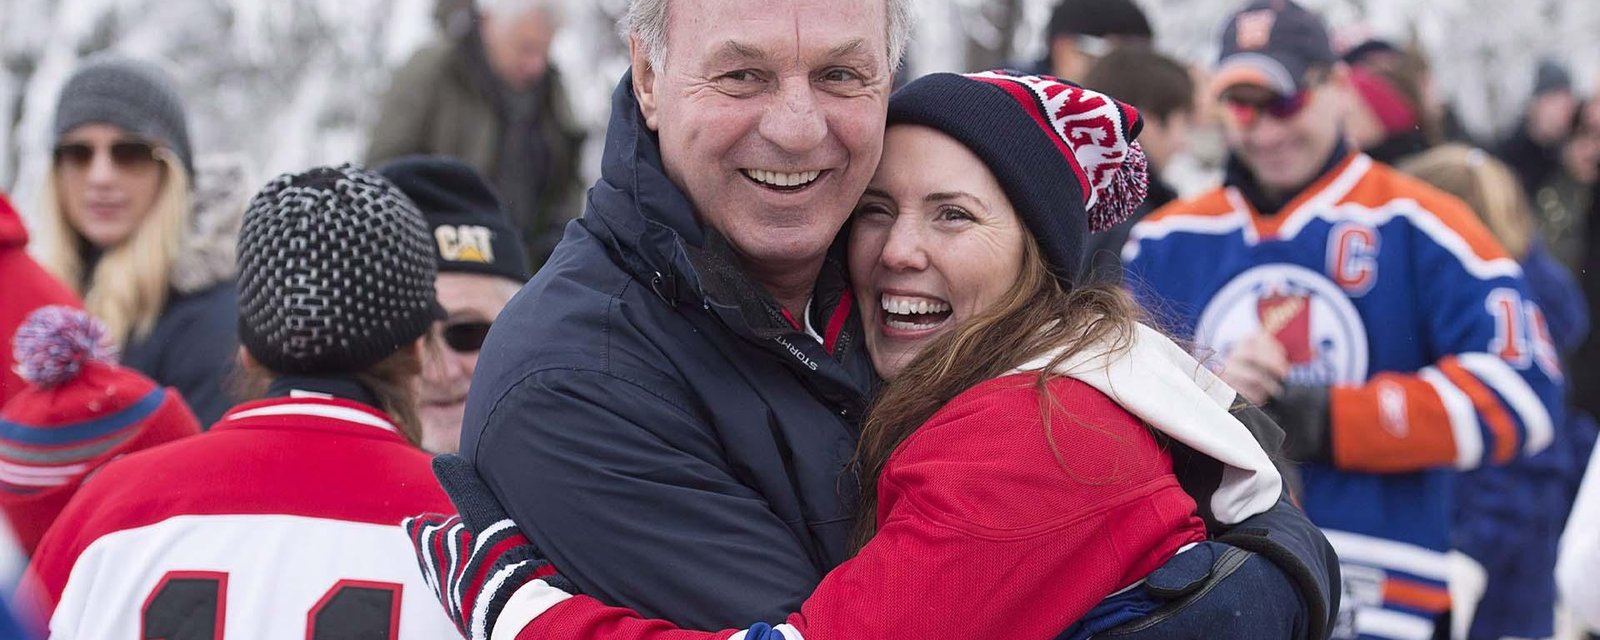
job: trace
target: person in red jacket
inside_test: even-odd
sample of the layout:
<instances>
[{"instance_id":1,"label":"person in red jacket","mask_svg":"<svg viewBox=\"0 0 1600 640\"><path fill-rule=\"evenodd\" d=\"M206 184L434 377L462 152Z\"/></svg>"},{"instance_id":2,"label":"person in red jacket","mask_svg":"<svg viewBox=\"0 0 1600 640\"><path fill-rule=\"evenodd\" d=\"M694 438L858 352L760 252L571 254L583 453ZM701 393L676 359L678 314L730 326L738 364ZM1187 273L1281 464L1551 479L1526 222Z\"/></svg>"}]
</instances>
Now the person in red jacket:
<instances>
[{"instance_id":1,"label":"person in red jacket","mask_svg":"<svg viewBox=\"0 0 1600 640\"><path fill-rule=\"evenodd\" d=\"M29 256L26 250L30 236L5 192L0 192L0 283L4 283L5 293L0 298L0 344L9 345L12 337L25 318L36 309L51 305L82 306L77 296L68 288L53 277ZM10 349L0 349L0 406L4 406L11 396L21 391L26 385L16 372Z\"/></svg>"},{"instance_id":2,"label":"person in red jacket","mask_svg":"<svg viewBox=\"0 0 1600 640\"><path fill-rule=\"evenodd\" d=\"M438 639L456 635L451 623L428 597L405 536L392 525L407 514L451 507L429 470L429 456L419 449L415 401L423 337L437 316L434 258L424 218L396 187L375 174L346 165L277 177L252 199L238 242L242 368L264 398L234 407L205 434L115 459L87 480L39 545L26 581L55 638L108 638L139 629L143 638L363 638Z\"/></svg>"},{"instance_id":3,"label":"person in red jacket","mask_svg":"<svg viewBox=\"0 0 1600 640\"><path fill-rule=\"evenodd\" d=\"M1259 594L1292 593L1295 587L1263 558L1207 539L1207 522L1229 524L1266 511L1282 499L1282 481L1268 456L1233 412L1238 394L1162 334L1144 325L1132 299L1116 285L1080 285L1084 236L1123 220L1144 196L1146 179L1137 112L1106 96L1049 78L988 72L968 75L937 74L915 81L892 97L882 162L858 205L846 241L852 289L861 308L867 348L887 384L864 423L857 458L865 488L856 555L829 573L800 609L780 625L696 634L578 594L496 510L471 468L446 455L434 463L461 517L420 517L406 521L427 578L469 638L552 638L774 640L912 637L1078 639L1110 631L1120 637L1322 638L1329 625L1293 610L1165 579L1159 567L1192 560L1209 566L1215 554L1238 554L1236 581ZM1204 490L1181 484L1173 465L1216 464L1218 483Z\"/></svg>"}]
</instances>

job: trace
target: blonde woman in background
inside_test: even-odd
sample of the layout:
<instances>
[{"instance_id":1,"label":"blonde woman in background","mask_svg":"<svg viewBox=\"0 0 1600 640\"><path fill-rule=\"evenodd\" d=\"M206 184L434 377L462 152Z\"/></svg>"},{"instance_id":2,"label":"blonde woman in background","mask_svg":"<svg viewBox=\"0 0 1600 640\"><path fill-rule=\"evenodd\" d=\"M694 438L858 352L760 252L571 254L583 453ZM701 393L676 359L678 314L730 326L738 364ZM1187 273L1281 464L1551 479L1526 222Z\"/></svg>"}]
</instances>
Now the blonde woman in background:
<instances>
[{"instance_id":1,"label":"blonde woman in background","mask_svg":"<svg viewBox=\"0 0 1600 640\"><path fill-rule=\"evenodd\" d=\"M123 363L180 392L205 426L213 423L232 402L224 390L237 345L237 317L232 244L243 208L224 194L240 185L210 183L198 192L184 108L170 76L152 64L102 55L84 63L67 82L58 101L54 122L55 146L42 206L39 261L54 275L82 295L87 311L104 322L123 351Z\"/></svg>"},{"instance_id":2,"label":"blonde woman in background","mask_svg":"<svg viewBox=\"0 0 1600 640\"><path fill-rule=\"evenodd\" d=\"M1541 454L1516 460L1504 467L1482 468L1462 474L1458 483L1453 544L1479 565L1463 574L1460 586L1483 593L1456 598L1454 618L1458 638L1552 637L1557 546L1594 440L1595 426L1591 417L1569 406L1555 442ZM1526 307L1524 313L1543 313L1549 335L1523 335L1531 350L1525 357L1559 359L1572 352L1586 337L1589 322L1582 292L1571 273L1546 250L1530 212L1530 202L1511 168L1480 150L1461 145L1445 145L1421 154L1402 167L1410 173L1466 201L1521 266L1536 306ZM1524 321L1524 327L1538 327L1540 323Z\"/></svg>"}]
</instances>

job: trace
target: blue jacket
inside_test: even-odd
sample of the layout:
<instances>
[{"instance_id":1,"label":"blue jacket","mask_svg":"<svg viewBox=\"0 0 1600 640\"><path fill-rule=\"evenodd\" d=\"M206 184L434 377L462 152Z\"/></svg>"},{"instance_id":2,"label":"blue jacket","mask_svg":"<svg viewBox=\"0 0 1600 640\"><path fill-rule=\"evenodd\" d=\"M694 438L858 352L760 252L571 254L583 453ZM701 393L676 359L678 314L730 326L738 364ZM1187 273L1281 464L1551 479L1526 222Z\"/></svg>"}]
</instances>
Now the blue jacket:
<instances>
[{"instance_id":1,"label":"blue jacket","mask_svg":"<svg viewBox=\"0 0 1600 640\"><path fill-rule=\"evenodd\" d=\"M1595 439L1595 423L1587 414L1569 406L1566 423L1551 447L1534 456L1513 461L1505 467L1482 468L1463 474L1459 480L1454 544L1483 567L1487 578L1486 589L1474 616L1468 638L1494 640L1504 637L1548 637L1554 634L1553 612L1556 600L1554 577L1558 543ZM1521 262L1531 295L1544 313L1552 344L1561 354L1571 353L1585 339L1590 325L1583 294L1571 273L1539 244L1534 244Z\"/></svg>"},{"instance_id":2,"label":"blue jacket","mask_svg":"<svg viewBox=\"0 0 1600 640\"><path fill-rule=\"evenodd\" d=\"M148 335L129 344L122 354L122 363L143 373L162 385L175 388L194 412L201 425L207 429L236 403L228 388L237 351L238 305L234 282L229 280L192 293L171 293L167 304Z\"/></svg>"},{"instance_id":3,"label":"blue jacket","mask_svg":"<svg viewBox=\"0 0 1600 640\"><path fill-rule=\"evenodd\" d=\"M548 263L505 308L487 338L468 398L461 449L518 525L585 594L693 629L742 628L758 620L780 621L800 606L826 572L847 558L858 485L850 469L861 415L876 383L838 255L824 265L805 323L817 329L821 342L795 327L764 291L738 268L721 239L698 224L689 201L664 175L656 138L643 124L626 75L615 92L600 181L589 192L586 215L571 225ZM1314 605L1286 592L1278 595L1305 611L1337 609L1337 571L1326 542L1297 510L1283 506L1237 527L1241 546L1255 545L1299 583Z\"/></svg>"},{"instance_id":4,"label":"blue jacket","mask_svg":"<svg viewBox=\"0 0 1600 640\"><path fill-rule=\"evenodd\" d=\"M663 173L655 138L644 128L626 78L617 91L600 180L589 192L586 215L570 225L550 260L502 312L486 341L468 398L461 449L513 517L573 582L589 595L691 628L717 629L784 617L809 594L825 572L845 559L857 485L842 472L853 456L859 418L875 378L860 342L859 321L844 294L842 264L829 261L811 308L813 325L828 331L832 350L791 326L768 296L697 223L691 204Z\"/></svg>"}]
</instances>

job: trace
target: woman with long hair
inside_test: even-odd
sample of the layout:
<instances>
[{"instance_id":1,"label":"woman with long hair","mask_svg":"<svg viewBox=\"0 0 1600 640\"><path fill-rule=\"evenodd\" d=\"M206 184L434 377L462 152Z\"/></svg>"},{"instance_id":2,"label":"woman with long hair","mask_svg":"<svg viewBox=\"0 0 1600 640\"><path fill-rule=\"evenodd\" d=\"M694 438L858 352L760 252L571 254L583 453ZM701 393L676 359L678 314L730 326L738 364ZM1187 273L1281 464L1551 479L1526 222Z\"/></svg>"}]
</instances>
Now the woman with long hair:
<instances>
[{"instance_id":1,"label":"woman with long hair","mask_svg":"<svg viewBox=\"0 0 1600 640\"><path fill-rule=\"evenodd\" d=\"M843 241L868 350L886 385L864 422L857 459L863 485L857 554L830 572L785 624L696 635L580 595L516 531L463 460L446 456L435 467L462 514L456 518L418 517L405 522L429 580L469 638L817 638L926 637L1084 638L1110 630L1119 637L1321 638L1328 632L1327 612L1299 608L1298 585L1263 557L1207 540L1208 522L1228 526L1275 507L1282 493L1281 479L1267 455L1234 413L1236 393L1164 335L1140 323L1142 315L1127 293L1114 287L1079 286L1085 234L1124 219L1144 195L1144 155L1132 141L1140 126L1136 111L1108 97L1048 78L990 72L970 75L937 74L915 81L891 98L883 156ZM1206 567L1223 554L1236 554L1231 589L1165 580L1161 567L1195 561ZM1185 485L1174 471L1177 463L1213 469L1211 486Z\"/></svg>"},{"instance_id":2,"label":"woman with long hair","mask_svg":"<svg viewBox=\"0 0 1600 640\"><path fill-rule=\"evenodd\" d=\"M436 264L424 218L396 187L373 173L347 165L279 176L252 200L238 242L241 355L246 379L255 380L258 399L232 408L205 434L113 460L85 483L41 541L30 570L29 585L54 638L109 637L135 628L152 637L259 637L443 639L455 631L433 603L413 595L424 589L405 536L392 523L419 510L450 508L421 449L416 407L424 337L439 314L434 288Z\"/></svg>"},{"instance_id":3,"label":"woman with long hair","mask_svg":"<svg viewBox=\"0 0 1600 640\"><path fill-rule=\"evenodd\" d=\"M236 346L237 301L233 293L231 243L242 207L225 197L209 207L198 206L194 161L183 104L170 77L155 64L103 55L84 63L64 86L54 115L55 146L40 210L41 235L34 249L45 269L80 293L87 311L107 325L112 339L121 346L123 363L180 392L204 425L212 424L229 405L225 386Z\"/></svg>"},{"instance_id":4,"label":"woman with long hair","mask_svg":"<svg viewBox=\"0 0 1600 640\"><path fill-rule=\"evenodd\" d=\"M1466 637L1549 637L1555 633L1557 545L1585 470L1595 431L1593 417L1571 405L1565 413L1567 421L1550 447L1534 456L1516 459L1504 466L1478 468L1462 474L1456 482L1455 520L1452 543L1478 570L1461 573L1451 591L1463 594L1453 599L1453 620L1468 631ZM1422 153L1401 166L1403 170L1465 201L1522 268L1533 299L1525 312L1532 352L1524 356L1548 361L1552 370L1563 369L1557 362L1574 353L1588 334L1589 320L1583 292L1570 271L1546 247L1531 210L1531 201L1511 168L1485 151L1452 143ZM1479 573L1484 579L1471 579L1471 573Z\"/></svg>"}]
</instances>

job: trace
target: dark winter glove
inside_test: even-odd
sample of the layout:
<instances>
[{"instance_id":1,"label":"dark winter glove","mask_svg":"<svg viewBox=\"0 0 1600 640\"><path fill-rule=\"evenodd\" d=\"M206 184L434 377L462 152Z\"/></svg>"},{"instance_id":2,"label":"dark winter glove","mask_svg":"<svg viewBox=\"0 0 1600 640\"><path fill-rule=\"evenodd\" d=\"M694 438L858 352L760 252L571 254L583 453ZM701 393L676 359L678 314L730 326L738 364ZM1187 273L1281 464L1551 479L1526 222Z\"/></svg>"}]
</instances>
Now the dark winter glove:
<instances>
[{"instance_id":1,"label":"dark winter glove","mask_svg":"<svg viewBox=\"0 0 1600 640\"><path fill-rule=\"evenodd\" d=\"M1280 394L1267 403L1263 408L1285 432L1283 455L1298 462L1331 463L1332 457L1329 399L1329 386L1286 385Z\"/></svg>"},{"instance_id":2,"label":"dark winter glove","mask_svg":"<svg viewBox=\"0 0 1600 640\"><path fill-rule=\"evenodd\" d=\"M472 640L488 640L499 615L519 588L537 579L567 595L578 590L555 570L533 543L522 534L468 462L455 454L445 454L434 459L434 472L460 514L455 516L428 514L408 518L402 523L414 545L423 576L465 638Z\"/></svg>"}]
</instances>

